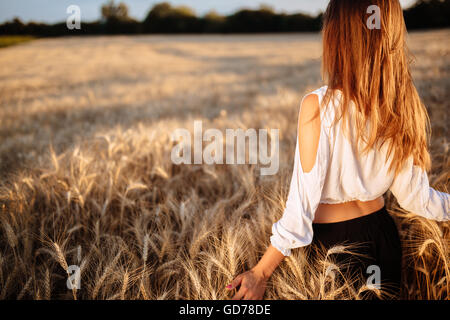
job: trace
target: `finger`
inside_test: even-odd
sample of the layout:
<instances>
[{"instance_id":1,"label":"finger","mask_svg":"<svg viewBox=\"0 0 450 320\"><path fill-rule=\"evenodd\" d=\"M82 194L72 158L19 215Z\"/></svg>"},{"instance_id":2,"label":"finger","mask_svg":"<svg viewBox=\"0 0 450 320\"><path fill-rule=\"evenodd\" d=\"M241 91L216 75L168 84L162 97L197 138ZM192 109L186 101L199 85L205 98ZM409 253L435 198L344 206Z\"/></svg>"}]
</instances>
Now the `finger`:
<instances>
[{"instance_id":1,"label":"finger","mask_svg":"<svg viewBox=\"0 0 450 320\"><path fill-rule=\"evenodd\" d=\"M240 275L239 275L233 280L229 286L227 286L228 290L229 288L230 290L235 288L241 283L243 276L241 273Z\"/></svg>"},{"instance_id":2,"label":"finger","mask_svg":"<svg viewBox=\"0 0 450 320\"><path fill-rule=\"evenodd\" d=\"M242 288L233 296L232 300L238 300L242 299L242 298L246 293L247 291L243 288Z\"/></svg>"},{"instance_id":3,"label":"finger","mask_svg":"<svg viewBox=\"0 0 450 320\"><path fill-rule=\"evenodd\" d=\"M243 300L259 300L258 296L256 294L249 292L248 291L246 295L245 295Z\"/></svg>"},{"instance_id":4,"label":"finger","mask_svg":"<svg viewBox=\"0 0 450 320\"><path fill-rule=\"evenodd\" d=\"M255 297L254 296L250 294L246 294L243 298L243 300L255 300Z\"/></svg>"}]
</instances>

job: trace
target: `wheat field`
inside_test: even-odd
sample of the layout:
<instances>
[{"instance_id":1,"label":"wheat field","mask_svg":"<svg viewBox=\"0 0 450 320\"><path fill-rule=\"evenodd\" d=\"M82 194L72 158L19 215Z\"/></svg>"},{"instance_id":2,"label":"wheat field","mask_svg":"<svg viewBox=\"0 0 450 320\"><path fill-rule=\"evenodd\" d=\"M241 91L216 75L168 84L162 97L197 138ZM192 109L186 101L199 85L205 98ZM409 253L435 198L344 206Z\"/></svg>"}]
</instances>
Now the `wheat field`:
<instances>
[{"instance_id":1,"label":"wheat field","mask_svg":"<svg viewBox=\"0 0 450 320\"><path fill-rule=\"evenodd\" d=\"M321 42L319 34L282 34L278 35L97 37L44 39L0 50L0 299L228 299L233 295L224 288L236 275L252 267L263 254L269 242L271 224L281 217L288 192L295 144L298 106L303 95L323 85L320 74ZM223 130L227 128L275 128L280 130L280 169L276 176L260 176L258 165L174 165L171 160L172 142L169 135L177 128L193 129L194 120L203 120L203 126ZM402 299L450 299L449 224L426 220L401 209L389 191L385 196L387 206L399 228L403 249ZM412 70L416 85L429 111L433 130L431 144L433 166L429 176L432 187L448 193L450 172L448 117L450 106L450 30L410 33L409 44L415 57ZM371 290L383 298L390 298L384 293L363 285L355 290L351 276L335 277L341 268L333 260L332 252L351 250L347 247L336 247L321 253L319 259L310 261L308 247L294 250L268 281L265 299L364 299ZM80 285L69 290L66 284L74 265L80 268Z\"/></svg>"}]
</instances>

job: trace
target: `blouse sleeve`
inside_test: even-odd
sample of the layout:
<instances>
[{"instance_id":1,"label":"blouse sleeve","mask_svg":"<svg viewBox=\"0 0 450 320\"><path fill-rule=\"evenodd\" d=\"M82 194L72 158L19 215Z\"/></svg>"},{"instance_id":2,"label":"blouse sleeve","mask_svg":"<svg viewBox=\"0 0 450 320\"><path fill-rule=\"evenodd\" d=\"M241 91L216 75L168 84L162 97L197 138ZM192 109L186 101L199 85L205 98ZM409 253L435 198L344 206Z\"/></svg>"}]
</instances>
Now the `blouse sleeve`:
<instances>
[{"instance_id":1,"label":"blouse sleeve","mask_svg":"<svg viewBox=\"0 0 450 320\"><path fill-rule=\"evenodd\" d=\"M272 235L270 238L271 244L285 256L291 255L291 249L308 245L312 242L313 234L312 224L315 212L319 204L330 158L330 146L329 139L323 125L324 120L321 114L321 123L319 143L313 168L307 173L303 172L300 159L298 133L296 144L294 162L294 166L286 206L281 219L272 225Z\"/></svg>"},{"instance_id":2,"label":"blouse sleeve","mask_svg":"<svg viewBox=\"0 0 450 320\"><path fill-rule=\"evenodd\" d=\"M411 156L408 160L407 164L401 172L395 177L390 189L401 207L406 210L432 220L445 221L450 219L450 195L444 192L440 192L430 187L427 172L422 168L413 164L413 157Z\"/></svg>"}]
</instances>

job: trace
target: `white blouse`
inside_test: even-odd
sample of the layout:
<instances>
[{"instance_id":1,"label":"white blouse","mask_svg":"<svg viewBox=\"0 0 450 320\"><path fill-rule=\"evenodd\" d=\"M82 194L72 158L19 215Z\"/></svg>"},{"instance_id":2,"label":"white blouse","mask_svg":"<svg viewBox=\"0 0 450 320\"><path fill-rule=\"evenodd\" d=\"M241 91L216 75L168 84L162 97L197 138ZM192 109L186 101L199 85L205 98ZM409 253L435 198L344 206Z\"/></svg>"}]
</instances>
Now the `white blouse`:
<instances>
[{"instance_id":1,"label":"white blouse","mask_svg":"<svg viewBox=\"0 0 450 320\"><path fill-rule=\"evenodd\" d=\"M338 90L331 100L328 109L320 108L321 125L319 143L315 163L312 169L308 173L303 172L300 161L298 135L295 152L294 165L287 202L282 218L273 224L272 229L271 244L287 257L291 254L291 249L308 245L312 242L313 234L312 224L319 203L335 204L355 200L366 201L373 200L390 190L396 198L400 206L406 210L430 219L441 221L449 220L450 195L430 188L427 173L421 167L414 165L412 155L408 160L402 171L394 178L394 172L387 173L393 154L386 163L387 142L380 148L371 150L366 154L357 156L352 148L352 143L356 143L355 132L352 123L352 107L348 118L352 142L345 137L341 130L342 117L332 128L332 124L341 94ZM327 85L312 92L318 96L320 105L327 89Z\"/></svg>"}]
</instances>

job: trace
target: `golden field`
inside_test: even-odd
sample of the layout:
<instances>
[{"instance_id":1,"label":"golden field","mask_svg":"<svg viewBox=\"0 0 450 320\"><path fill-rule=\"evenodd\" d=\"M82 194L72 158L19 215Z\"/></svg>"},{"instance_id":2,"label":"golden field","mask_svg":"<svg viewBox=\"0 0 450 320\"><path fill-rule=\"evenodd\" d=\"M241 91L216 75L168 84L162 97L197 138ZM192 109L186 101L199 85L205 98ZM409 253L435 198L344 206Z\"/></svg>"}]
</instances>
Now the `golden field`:
<instances>
[{"instance_id":1,"label":"golden field","mask_svg":"<svg viewBox=\"0 0 450 320\"><path fill-rule=\"evenodd\" d=\"M303 95L323 85L320 74L321 43L319 34L283 34L279 35L98 37L43 39L0 50L0 299L229 299L233 293L224 289L230 280L256 263L269 243L271 224L281 217L288 192L294 154L298 107ZM177 128L192 129L194 120L203 120L203 126L223 131L227 128L280 129L280 170L276 176L260 176L258 165L173 165L170 158L173 145L169 135ZM437 189L448 192L450 184L449 122L450 96L450 30L410 33L409 44L415 59L411 67L416 85L429 111L432 125L431 153L434 160L429 182ZM403 247L403 287L399 297L405 299L450 299L450 224L430 221L402 210L388 191L386 195L387 207L399 226ZM363 299L370 288L351 289L352 277L337 282L335 275L340 269L334 263L331 252L323 252L322 259L312 262L306 259L309 248L294 250L271 277L265 299ZM81 269L81 288L70 290L65 285L72 264ZM352 248L335 247L331 251L348 250Z\"/></svg>"}]
</instances>

